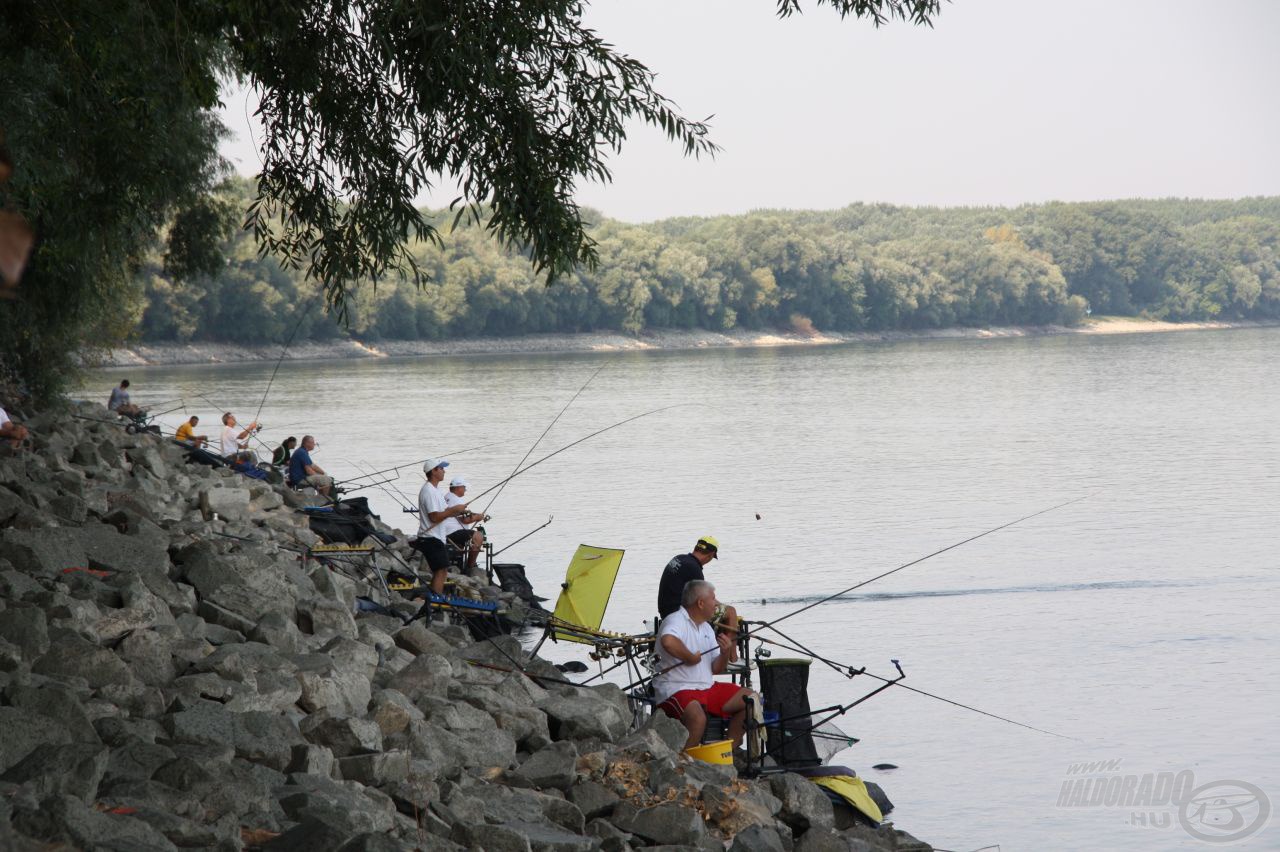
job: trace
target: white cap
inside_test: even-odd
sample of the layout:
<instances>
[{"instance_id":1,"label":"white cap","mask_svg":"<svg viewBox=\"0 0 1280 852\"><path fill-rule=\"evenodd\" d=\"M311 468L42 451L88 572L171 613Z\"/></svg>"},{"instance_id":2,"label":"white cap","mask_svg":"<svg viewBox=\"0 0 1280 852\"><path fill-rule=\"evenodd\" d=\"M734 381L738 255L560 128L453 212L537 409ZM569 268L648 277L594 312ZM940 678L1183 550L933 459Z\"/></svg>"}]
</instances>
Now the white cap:
<instances>
[{"instance_id":1,"label":"white cap","mask_svg":"<svg viewBox=\"0 0 1280 852\"><path fill-rule=\"evenodd\" d=\"M423 465L423 472L428 473L432 470L438 467L448 467L450 463L446 460L434 458L428 458Z\"/></svg>"},{"instance_id":2,"label":"white cap","mask_svg":"<svg viewBox=\"0 0 1280 852\"><path fill-rule=\"evenodd\" d=\"M452 478L450 484L450 488L461 487L469 487L469 482L461 476Z\"/></svg>"}]
</instances>

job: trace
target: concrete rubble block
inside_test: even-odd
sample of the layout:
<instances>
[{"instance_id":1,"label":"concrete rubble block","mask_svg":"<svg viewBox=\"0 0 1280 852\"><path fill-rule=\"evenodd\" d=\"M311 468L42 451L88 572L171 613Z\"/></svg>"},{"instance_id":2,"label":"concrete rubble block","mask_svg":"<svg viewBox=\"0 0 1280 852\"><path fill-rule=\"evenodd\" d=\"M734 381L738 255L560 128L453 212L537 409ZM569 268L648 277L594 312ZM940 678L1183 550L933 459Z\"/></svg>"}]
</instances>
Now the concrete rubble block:
<instances>
[{"instance_id":1,"label":"concrete rubble block","mask_svg":"<svg viewBox=\"0 0 1280 852\"><path fill-rule=\"evenodd\" d=\"M9 528L0 533L0 556L9 561L17 570L34 577L53 579L60 576L64 568L87 567L88 557L78 538L68 534L66 529L29 530Z\"/></svg>"},{"instance_id":2,"label":"concrete rubble block","mask_svg":"<svg viewBox=\"0 0 1280 852\"><path fill-rule=\"evenodd\" d=\"M113 746L109 755L102 781L108 783L122 779L146 780L151 778L157 769L175 759L176 756L172 749L158 743L133 740L120 745Z\"/></svg>"},{"instance_id":3,"label":"concrete rubble block","mask_svg":"<svg viewBox=\"0 0 1280 852\"><path fill-rule=\"evenodd\" d=\"M383 748L382 734L376 723L366 719L330 715L322 713L309 716L300 723L301 732L308 742L330 748L336 757L345 757L380 752Z\"/></svg>"},{"instance_id":4,"label":"concrete rubble block","mask_svg":"<svg viewBox=\"0 0 1280 852\"><path fill-rule=\"evenodd\" d=\"M227 644L243 642L246 636L252 632L255 622L251 616L241 614L207 599L198 601L195 610L196 615L209 624L222 628L223 632L219 635L222 641L215 641L212 632L209 637L214 644Z\"/></svg>"},{"instance_id":5,"label":"concrete rubble block","mask_svg":"<svg viewBox=\"0 0 1280 852\"><path fill-rule=\"evenodd\" d=\"M493 768L506 769L515 761L516 745L511 735L500 729L484 731L449 731L430 722L412 722L407 732L409 746L415 756L423 759L434 765L442 776L452 775L459 768Z\"/></svg>"},{"instance_id":6,"label":"concrete rubble block","mask_svg":"<svg viewBox=\"0 0 1280 852\"><path fill-rule=\"evenodd\" d=\"M625 712L603 691L579 689L572 695L551 694L539 707L547 716L551 736L557 740L592 738L612 743L626 734L630 721L630 711Z\"/></svg>"},{"instance_id":7,"label":"concrete rubble block","mask_svg":"<svg viewBox=\"0 0 1280 852\"><path fill-rule=\"evenodd\" d=\"M834 814L831 802L817 785L797 774L788 772L769 777L772 794L780 800L782 806L778 816L797 832L802 832L814 827L834 827Z\"/></svg>"},{"instance_id":8,"label":"concrete rubble block","mask_svg":"<svg viewBox=\"0 0 1280 852\"><path fill-rule=\"evenodd\" d=\"M250 497L248 489L227 487L207 486L201 488L198 494L198 506L205 520L211 520L215 515L222 519L230 521L242 521L248 518L250 507Z\"/></svg>"},{"instance_id":9,"label":"concrete rubble block","mask_svg":"<svg viewBox=\"0 0 1280 852\"><path fill-rule=\"evenodd\" d=\"M287 773L297 773L327 777L332 776L335 765L335 758L331 749L325 746L310 744L293 745L290 762L286 769Z\"/></svg>"},{"instance_id":10,"label":"concrete rubble block","mask_svg":"<svg viewBox=\"0 0 1280 852\"><path fill-rule=\"evenodd\" d=\"M407 751L392 750L378 753L340 758L338 762L342 778L373 786L378 786L403 781L409 777L411 756Z\"/></svg>"},{"instance_id":11,"label":"concrete rubble block","mask_svg":"<svg viewBox=\"0 0 1280 852\"><path fill-rule=\"evenodd\" d=\"M795 842L794 852L872 852L873 848L863 841L854 838L848 837L833 829L816 827L808 830Z\"/></svg>"},{"instance_id":12,"label":"concrete rubble block","mask_svg":"<svg viewBox=\"0 0 1280 852\"><path fill-rule=\"evenodd\" d=\"M590 780L573 785L567 792L568 800L578 807L588 821L611 815L620 799L618 795L603 785Z\"/></svg>"},{"instance_id":13,"label":"concrete rubble block","mask_svg":"<svg viewBox=\"0 0 1280 852\"><path fill-rule=\"evenodd\" d=\"M729 837L753 825L772 826L777 822L776 817L781 808L781 802L765 789L749 786L744 790L733 787L720 787L713 785L704 785L700 794L702 809L708 821Z\"/></svg>"},{"instance_id":14,"label":"concrete rubble block","mask_svg":"<svg viewBox=\"0 0 1280 852\"><path fill-rule=\"evenodd\" d=\"M53 796L40 803L38 808L15 813L13 826L20 834L52 844L64 844L77 849L112 850L137 850L141 852L176 852L177 847L149 824L133 816L98 812L73 796Z\"/></svg>"},{"instance_id":15,"label":"concrete rubble block","mask_svg":"<svg viewBox=\"0 0 1280 852\"><path fill-rule=\"evenodd\" d=\"M302 691L296 677L279 672L264 671L256 673L253 688L227 702L226 709L237 712L259 711L277 713L285 713L295 709L300 700Z\"/></svg>"},{"instance_id":16,"label":"concrete rubble block","mask_svg":"<svg viewBox=\"0 0 1280 852\"><path fill-rule=\"evenodd\" d=\"M344 636L340 636L331 639L319 648L318 653L328 657L335 669L359 674L368 679L375 673L378 663L378 655L376 650L363 642Z\"/></svg>"},{"instance_id":17,"label":"concrete rubble block","mask_svg":"<svg viewBox=\"0 0 1280 852\"><path fill-rule=\"evenodd\" d=\"M162 721L175 742L214 745L222 743L232 745L237 756L252 763L259 763L282 772L289 764L292 754L292 747L303 742L302 736L289 718L267 712L253 712L235 713L224 708L206 704L166 716Z\"/></svg>"},{"instance_id":18,"label":"concrete rubble block","mask_svg":"<svg viewBox=\"0 0 1280 852\"><path fill-rule=\"evenodd\" d=\"M302 635L294 619L286 618L282 613L273 611L264 614L251 629L247 635L248 640L272 646L286 653L298 653L303 647Z\"/></svg>"},{"instance_id":19,"label":"concrete rubble block","mask_svg":"<svg viewBox=\"0 0 1280 852\"><path fill-rule=\"evenodd\" d=\"M166 572L169 564L167 546L161 542L133 536L123 535L112 525L100 523L93 523L67 531L79 542L86 554L88 567L118 572L130 572L142 570Z\"/></svg>"},{"instance_id":20,"label":"concrete rubble block","mask_svg":"<svg viewBox=\"0 0 1280 852\"><path fill-rule=\"evenodd\" d=\"M359 634L351 607L343 603L321 597L313 597L297 603L297 624L302 633L325 637L338 636L353 639Z\"/></svg>"},{"instance_id":21,"label":"concrete rubble block","mask_svg":"<svg viewBox=\"0 0 1280 852\"><path fill-rule=\"evenodd\" d=\"M351 836L366 832L386 832L394 827L396 812L391 797L353 781L336 781L332 779L294 774L290 776L287 784L276 791L278 803L288 818L300 823L310 819L315 819L335 827Z\"/></svg>"},{"instance_id":22,"label":"concrete rubble block","mask_svg":"<svg viewBox=\"0 0 1280 852\"><path fill-rule=\"evenodd\" d=\"M93 626L94 631L102 642L111 643L133 632L160 626L171 626L176 623L167 604L138 581L123 594L125 607L103 610Z\"/></svg>"},{"instance_id":23,"label":"concrete rubble block","mask_svg":"<svg viewBox=\"0 0 1280 852\"><path fill-rule=\"evenodd\" d=\"M565 791L571 786L576 778L575 766L578 755L575 746L570 742L558 742L550 744L532 755L520 765L516 772L527 780L536 788L553 788Z\"/></svg>"},{"instance_id":24,"label":"concrete rubble block","mask_svg":"<svg viewBox=\"0 0 1280 852\"><path fill-rule=\"evenodd\" d=\"M789 835L785 844L780 832L772 826L752 825L735 835L729 848L729 852L791 852L792 848Z\"/></svg>"},{"instance_id":25,"label":"concrete rubble block","mask_svg":"<svg viewBox=\"0 0 1280 852\"><path fill-rule=\"evenodd\" d=\"M393 634L394 641L397 646L415 655L430 654L445 656L453 652L454 648L439 633L428 628L424 621L419 620L401 628Z\"/></svg>"},{"instance_id":26,"label":"concrete rubble block","mask_svg":"<svg viewBox=\"0 0 1280 852\"><path fill-rule=\"evenodd\" d=\"M632 750L645 751L655 757L682 752L689 733L680 722L659 711L650 715L641 726L618 742L621 747Z\"/></svg>"},{"instance_id":27,"label":"concrete rubble block","mask_svg":"<svg viewBox=\"0 0 1280 852\"><path fill-rule=\"evenodd\" d=\"M620 817L615 814L614 823L620 829L643 838L656 845L693 845L706 834L706 826L697 810L672 803L665 803L624 814Z\"/></svg>"},{"instance_id":28,"label":"concrete rubble block","mask_svg":"<svg viewBox=\"0 0 1280 852\"><path fill-rule=\"evenodd\" d=\"M425 718L437 725L453 731L486 731L498 727L493 715L485 710L482 703L464 699L460 701L452 698L448 699L426 694L420 694L415 705L420 708ZM465 684L459 684L457 690L451 689L450 696L461 690L464 694L474 688Z\"/></svg>"},{"instance_id":29,"label":"concrete rubble block","mask_svg":"<svg viewBox=\"0 0 1280 852\"><path fill-rule=\"evenodd\" d=\"M51 637L49 650L34 662L32 671L58 680L82 679L91 688L97 689L110 685L126 685L136 682L136 678L126 663L110 650L90 642L74 632L64 630Z\"/></svg>"},{"instance_id":30,"label":"concrete rubble block","mask_svg":"<svg viewBox=\"0 0 1280 852\"><path fill-rule=\"evenodd\" d=\"M101 741L85 709L85 704L77 690L56 681L38 682L34 678L11 682L4 690L4 698L11 707L21 710L30 717L40 718L55 722L65 728L74 741L97 743ZM0 728L0 736L8 735Z\"/></svg>"},{"instance_id":31,"label":"concrete rubble block","mask_svg":"<svg viewBox=\"0 0 1280 852\"><path fill-rule=\"evenodd\" d=\"M338 715L363 715L367 710L371 696L371 683L369 679L355 672L339 671L324 673L301 671L295 675L300 688L300 696L297 700L298 704L309 713L325 710Z\"/></svg>"},{"instance_id":32,"label":"concrete rubble block","mask_svg":"<svg viewBox=\"0 0 1280 852\"><path fill-rule=\"evenodd\" d=\"M150 686L166 686L172 682L175 674L172 650L174 642L157 631L148 629L129 634L121 641L118 649L120 657L131 665L135 673L142 682Z\"/></svg>"},{"instance_id":33,"label":"concrete rubble block","mask_svg":"<svg viewBox=\"0 0 1280 852\"><path fill-rule=\"evenodd\" d=\"M371 696L370 716L385 736L405 731L411 723L425 719L423 712L406 696L394 689L381 689Z\"/></svg>"},{"instance_id":34,"label":"concrete rubble block","mask_svg":"<svg viewBox=\"0 0 1280 852\"><path fill-rule=\"evenodd\" d=\"M433 695L443 697L448 694L449 685L453 677L453 668L447 659L442 656L433 654L422 654L393 677L388 686L416 700L419 695Z\"/></svg>"},{"instance_id":35,"label":"concrete rubble block","mask_svg":"<svg viewBox=\"0 0 1280 852\"><path fill-rule=\"evenodd\" d=\"M267 612L279 612L291 619L295 617L298 587L287 579L288 562L279 553L272 553L257 545L236 543L233 550L226 542L199 539L173 553L178 572L177 579L183 580L194 587L202 603L208 602L238 615L248 622L243 629L233 627L246 635Z\"/></svg>"},{"instance_id":36,"label":"concrete rubble block","mask_svg":"<svg viewBox=\"0 0 1280 852\"><path fill-rule=\"evenodd\" d=\"M220 646L191 667L194 672L213 672L226 679L252 684L260 673L268 672L291 677L297 672L297 664L289 657L271 646L254 642L246 642Z\"/></svg>"},{"instance_id":37,"label":"concrete rubble block","mask_svg":"<svg viewBox=\"0 0 1280 852\"><path fill-rule=\"evenodd\" d=\"M110 751L105 745L83 742L76 743L40 745L19 762L0 775L0 781L29 785L39 798L57 795L69 795L88 803L93 801L106 769Z\"/></svg>"}]
</instances>

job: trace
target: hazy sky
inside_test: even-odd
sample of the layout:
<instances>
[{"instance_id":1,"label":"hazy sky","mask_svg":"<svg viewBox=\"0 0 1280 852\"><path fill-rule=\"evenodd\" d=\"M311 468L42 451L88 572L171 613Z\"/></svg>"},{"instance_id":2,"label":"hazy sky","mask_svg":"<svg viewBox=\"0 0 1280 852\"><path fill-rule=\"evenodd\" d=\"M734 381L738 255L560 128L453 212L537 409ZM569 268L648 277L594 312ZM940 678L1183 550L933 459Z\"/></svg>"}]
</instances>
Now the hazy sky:
<instances>
[{"instance_id":1,"label":"hazy sky","mask_svg":"<svg viewBox=\"0 0 1280 852\"><path fill-rule=\"evenodd\" d=\"M613 184L583 183L578 201L622 220L643 221L670 216L732 213L767 207L829 209L859 201L922 205L1007 205L1030 201L1179 196L1225 198L1280 193L1280 0L956 0L946 5L933 30L895 23L878 30L806 2L806 14L779 21L773 0L593 0L586 23L658 73L658 87L691 119L712 115L712 139L724 148L714 159L688 160L660 134L638 125L612 163ZM240 137L225 150L242 172L253 174L258 162L248 141L245 92L228 93L224 120ZM443 191L423 203L446 204L453 194Z\"/></svg>"}]
</instances>

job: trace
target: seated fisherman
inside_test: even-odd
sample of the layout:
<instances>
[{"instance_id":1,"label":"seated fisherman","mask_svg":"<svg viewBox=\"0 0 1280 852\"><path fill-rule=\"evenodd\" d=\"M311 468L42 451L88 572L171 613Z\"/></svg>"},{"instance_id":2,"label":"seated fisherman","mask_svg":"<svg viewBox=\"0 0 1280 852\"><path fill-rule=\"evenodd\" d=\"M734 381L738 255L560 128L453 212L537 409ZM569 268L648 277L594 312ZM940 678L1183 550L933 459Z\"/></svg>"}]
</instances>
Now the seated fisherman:
<instances>
[{"instance_id":1,"label":"seated fisherman","mask_svg":"<svg viewBox=\"0 0 1280 852\"><path fill-rule=\"evenodd\" d=\"M689 732L685 749L700 744L709 715L730 719L729 734L736 748L743 740L747 696L758 699L754 692L729 682L714 680L714 675L723 673L728 667L732 639L726 634L716 634L710 624L717 607L714 586L704 580L693 580L682 591L682 605L664 619L659 627L657 643L659 673L653 680L654 699L657 707L683 724Z\"/></svg>"},{"instance_id":2,"label":"seated fisherman","mask_svg":"<svg viewBox=\"0 0 1280 852\"><path fill-rule=\"evenodd\" d=\"M108 409L120 415L132 418L144 413L145 409L131 403L128 391L130 384L129 380L124 379L117 388L112 388L108 404Z\"/></svg>"},{"instance_id":3,"label":"seated fisherman","mask_svg":"<svg viewBox=\"0 0 1280 852\"><path fill-rule=\"evenodd\" d=\"M692 552L673 557L667 564L660 579L657 604L660 618L664 619L673 612L680 608L683 590L690 581L704 579L704 567L718 557L718 541L715 537L708 535L699 538ZM732 640L736 642L738 629L738 615L734 607L722 605L712 619L713 626L719 631L727 632ZM735 644L730 652L730 662L737 660L737 650Z\"/></svg>"},{"instance_id":4,"label":"seated fisherman","mask_svg":"<svg viewBox=\"0 0 1280 852\"><path fill-rule=\"evenodd\" d=\"M178 427L175 434L175 438L179 441L190 444L196 447L202 447L207 443L208 439L206 435L194 435L194 429L199 421L199 417L192 415L189 420Z\"/></svg>"},{"instance_id":5,"label":"seated fisherman","mask_svg":"<svg viewBox=\"0 0 1280 852\"><path fill-rule=\"evenodd\" d=\"M13 449L20 449L23 441L29 437L29 431L23 426L12 421L6 411L0 406L0 440L7 440Z\"/></svg>"},{"instance_id":6,"label":"seated fisherman","mask_svg":"<svg viewBox=\"0 0 1280 852\"><path fill-rule=\"evenodd\" d=\"M482 515L467 511L460 515L446 518L442 523L446 540L451 543L466 555L466 569L469 574L474 573L484 542L484 534L478 529L472 529L467 526L485 520ZM461 505L465 506L464 497L469 483L463 477L454 477L450 483L449 490L443 495L446 505L450 508Z\"/></svg>"},{"instance_id":7,"label":"seated fisherman","mask_svg":"<svg viewBox=\"0 0 1280 852\"><path fill-rule=\"evenodd\" d=\"M291 454L289 465L289 482L293 487L310 486L315 488L319 494L326 497L330 495L334 480L318 465L313 462L310 453L317 446L314 437L310 435L305 435L299 448Z\"/></svg>"},{"instance_id":8,"label":"seated fisherman","mask_svg":"<svg viewBox=\"0 0 1280 852\"><path fill-rule=\"evenodd\" d=\"M443 524L447 519L465 515L468 507L464 502L453 506L446 505L445 498L438 487L445 475L445 468L450 464L447 460L431 458L424 462L423 468L427 481L420 490L418 498L419 510L419 528L417 536L409 545L421 553L432 573L431 588L437 596L443 593L449 565L449 560Z\"/></svg>"},{"instance_id":9,"label":"seated fisherman","mask_svg":"<svg viewBox=\"0 0 1280 852\"><path fill-rule=\"evenodd\" d=\"M293 436L288 436L281 445L274 450L271 463L274 467L283 467L288 465L293 451L297 445L297 438Z\"/></svg>"},{"instance_id":10,"label":"seated fisherman","mask_svg":"<svg viewBox=\"0 0 1280 852\"><path fill-rule=\"evenodd\" d=\"M249 477L261 480L266 480L268 476L267 472L257 467L254 461L251 453L242 451L235 456L231 468L235 471Z\"/></svg>"},{"instance_id":11,"label":"seated fisherman","mask_svg":"<svg viewBox=\"0 0 1280 852\"><path fill-rule=\"evenodd\" d=\"M223 428L220 435L219 452L227 461L232 461L237 453L248 449L248 440L256 432L258 425L256 421L251 423L242 430L238 430L239 425L234 415L230 412L226 412L222 417Z\"/></svg>"}]
</instances>

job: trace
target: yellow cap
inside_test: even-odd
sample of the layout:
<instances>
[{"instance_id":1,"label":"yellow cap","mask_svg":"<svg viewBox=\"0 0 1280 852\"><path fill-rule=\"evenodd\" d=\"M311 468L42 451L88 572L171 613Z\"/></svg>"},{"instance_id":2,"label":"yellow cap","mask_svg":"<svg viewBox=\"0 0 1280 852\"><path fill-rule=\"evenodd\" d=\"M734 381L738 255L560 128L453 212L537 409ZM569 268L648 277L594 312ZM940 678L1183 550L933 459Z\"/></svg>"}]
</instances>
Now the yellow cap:
<instances>
[{"instance_id":1,"label":"yellow cap","mask_svg":"<svg viewBox=\"0 0 1280 852\"><path fill-rule=\"evenodd\" d=\"M699 538L696 547L701 547L706 550L709 550L718 555L719 544L717 539L714 536L706 535Z\"/></svg>"}]
</instances>

